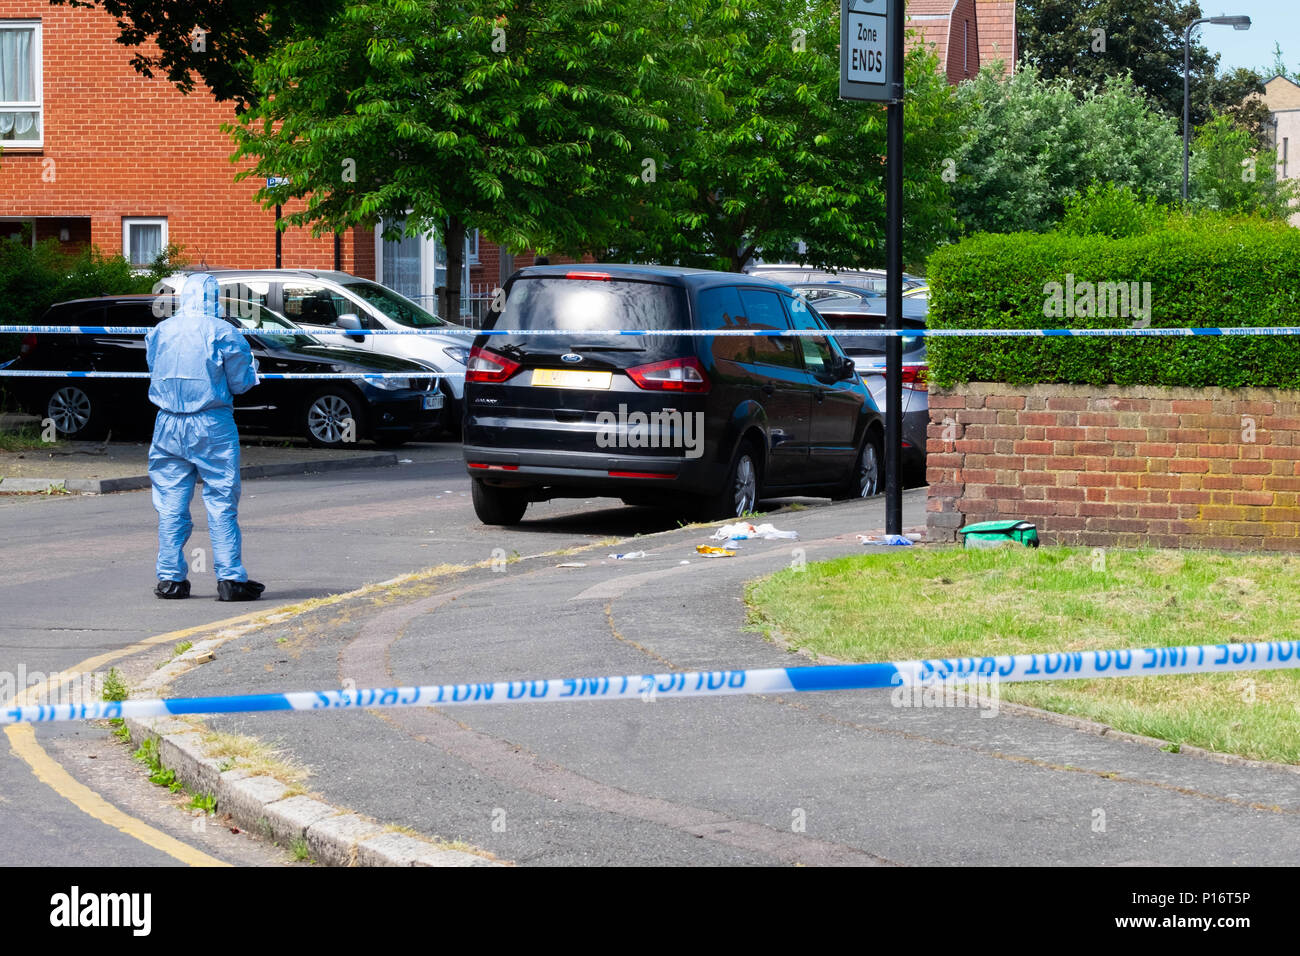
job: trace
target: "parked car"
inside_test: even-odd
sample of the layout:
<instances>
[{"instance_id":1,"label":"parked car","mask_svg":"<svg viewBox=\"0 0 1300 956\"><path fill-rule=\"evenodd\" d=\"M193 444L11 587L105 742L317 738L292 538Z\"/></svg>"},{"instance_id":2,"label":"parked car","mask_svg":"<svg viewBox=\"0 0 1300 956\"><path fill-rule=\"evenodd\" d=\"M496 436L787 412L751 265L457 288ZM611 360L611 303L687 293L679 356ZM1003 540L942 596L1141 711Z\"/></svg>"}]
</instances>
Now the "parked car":
<instances>
[{"instance_id":1,"label":"parked car","mask_svg":"<svg viewBox=\"0 0 1300 956\"><path fill-rule=\"evenodd\" d=\"M409 372L410 378L264 381L235 399L235 419L241 430L254 428L301 436L317 447L342 447L350 440L370 439L390 447L437 429L445 401L427 367L411 361L349 348L322 344L267 307L222 300L226 315L239 314L238 322L259 332L248 340L262 373ZM16 400L28 413L51 419L60 436L73 439L99 438L109 431L142 434L151 429L156 409L148 400L148 379L41 377L7 378ZM144 335L76 334L25 335L14 370L145 372L147 368ZM131 295L70 301L54 305L37 321L39 325L140 327L157 325L153 295Z\"/></svg>"},{"instance_id":2,"label":"parked car","mask_svg":"<svg viewBox=\"0 0 1300 956\"><path fill-rule=\"evenodd\" d=\"M904 335L902 339L902 465L905 481L912 484L924 483L929 412L925 337ZM842 287L822 284L802 284L791 287L806 298L832 330L884 330L886 321L886 300L882 297L847 295ZM854 336L839 336L839 344L850 357L872 393L876 405L883 411L887 406L885 375L885 336ZM928 312L928 297L903 297L901 324L904 329L925 329Z\"/></svg>"},{"instance_id":3,"label":"parked car","mask_svg":"<svg viewBox=\"0 0 1300 956\"><path fill-rule=\"evenodd\" d=\"M883 270L836 269L830 270L789 263L762 263L749 266L746 273L791 286L810 284L834 284L876 293L882 296L887 292L887 273ZM903 295L908 296L928 287L924 278L904 273L903 278Z\"/></svg>"},{"instance_id":4,"label":"parked car","mask_svg":"<svg viewBox=\"0 0 1300 956\"><path fill-rule=\"evenodd\" d=\"M461 420L465 364L471 340L467 335L441 335L429 330L465 328L430 313L411 300L376 282L341 272L295 269L233 270L210 270L225 296L267 307L311 332L324 344L364 349L375 354L409 359L451 376L438 381L445 398L440 427L446 432L457 433ZM400 330L404 329L427 330L420 335L366 335L367 330ZM184 274L178 274L169 280L178 288Z\"/></svg>"},{"instance_id":5,"label":"parked car","mask_svg":"<svg viewBox=\"0 0 1300 956\"><path fill-rule=\"evenodd\" d=\"M807 494L847 498L875 495L882 487L883 424L878 410L850 360L831 336L617 336L605 330L830 330L804 302L781 285L752 276L672 267L624 265L534 266L515 273L506 284L504 311L488 313L484 329L565 330L563 335L499 335L476 337L467 368L464 454L478 517L486 524L517 524L530 502L559 497L613 496L629 504L668 505L694 515L729 517L749 513L763 496Z\"/></svg>"}]
</instances>

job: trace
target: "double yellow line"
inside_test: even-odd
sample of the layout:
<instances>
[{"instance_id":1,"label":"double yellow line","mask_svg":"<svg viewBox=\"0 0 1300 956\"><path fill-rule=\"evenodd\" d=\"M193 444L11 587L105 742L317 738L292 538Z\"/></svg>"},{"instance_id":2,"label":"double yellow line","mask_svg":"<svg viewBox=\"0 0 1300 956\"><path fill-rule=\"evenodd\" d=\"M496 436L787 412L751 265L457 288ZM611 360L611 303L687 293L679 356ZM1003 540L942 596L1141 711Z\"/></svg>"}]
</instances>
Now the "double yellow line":
<instances>
[{"instance_id":1,"label":"double yellow line","mask_svg":"<svg viewBox=\"0 0 1300 956\"><path fill-rule=\"evenodd\" d=\"M29 766L36 777L89 816L190 866L229 866L225 862L208 855L122 811L76 779L38 744L33 724L13 724L4 727L12 752ZM215 622L154 636L121 649L94 656L19 693L15 702L19 705L34 705L46 695L55 693L78 675L91 673L98 669L155 646L179 641L207 632L251 621L268 613L262 610Z\"/></svg>"}]
</instances>

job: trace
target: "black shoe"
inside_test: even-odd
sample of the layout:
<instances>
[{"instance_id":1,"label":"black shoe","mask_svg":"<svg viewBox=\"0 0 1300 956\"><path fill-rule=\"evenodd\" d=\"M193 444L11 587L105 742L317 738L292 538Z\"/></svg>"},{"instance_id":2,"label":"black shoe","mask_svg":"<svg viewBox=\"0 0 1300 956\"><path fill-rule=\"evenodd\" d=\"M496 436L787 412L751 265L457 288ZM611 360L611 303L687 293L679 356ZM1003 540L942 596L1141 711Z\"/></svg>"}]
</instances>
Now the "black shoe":
<instances>
[{"instance_id":1,"label":"black shoe","mask_svg":"<svg viewBox=\"0 0 1300 956\"><path fill-rule=\"evenodd\" d=\"M186 580L177 581L165 580L159 580L154 590L155 595L161 599L184 599L190 597L190 582Z\"/></svg>"},{"instance_id":2,"label":"black shoe","mask_svg":"<svg viewBox=\"0 0 1300 956\"><path fill-rule=\"evenodd\" d=\"M253 601L258 599L265 589L264 585L258 582L250 580L241 582L232 580L219 580L218 585L218 595L217 600L225 602L234 601Z\"/></svg>"}]
</instances>

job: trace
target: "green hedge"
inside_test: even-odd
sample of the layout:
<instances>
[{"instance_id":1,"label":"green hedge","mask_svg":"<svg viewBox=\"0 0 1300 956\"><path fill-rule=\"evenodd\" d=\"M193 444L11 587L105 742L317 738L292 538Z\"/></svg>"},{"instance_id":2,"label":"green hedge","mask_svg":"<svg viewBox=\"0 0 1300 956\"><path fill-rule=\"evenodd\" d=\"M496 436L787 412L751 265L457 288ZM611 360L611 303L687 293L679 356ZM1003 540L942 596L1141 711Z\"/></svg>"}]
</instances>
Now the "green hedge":
<instances>
[{"instance_id":1,"label":"green hedge","mask_svg":"<svg viewBox=\"0 0 1300 956\"><path fill-rule=\"evenodd\" d=\"M1119 240L1103 236L1025 233L976 236L936 252L929 261L930 328L1118 328L1131 326L1136 319L1108 316L1045 316L1046 283L1066 284L1068 273L1078 283L1150 283L1150 327L1300 326L1300 229L1256 219L1174 215L1161 229ZM1300 337L1247 337L1070 339L998 338L930 339L927 351L933 384L944 386L966 381L1140 385L1300 388Z\"/></svg>"}]
</instances>

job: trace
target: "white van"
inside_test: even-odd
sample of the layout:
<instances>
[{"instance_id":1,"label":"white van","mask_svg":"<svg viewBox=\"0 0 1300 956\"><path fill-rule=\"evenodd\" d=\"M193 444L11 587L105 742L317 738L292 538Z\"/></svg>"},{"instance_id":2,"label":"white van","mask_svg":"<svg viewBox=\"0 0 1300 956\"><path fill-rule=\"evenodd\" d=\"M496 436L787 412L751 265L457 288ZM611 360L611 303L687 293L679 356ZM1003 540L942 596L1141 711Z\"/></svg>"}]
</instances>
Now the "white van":
<instances>
[{"instance_id":1,"label":"white van","mask_svg":"<svg viewBox=\"0 0 1300 956\"><path fill-rule=\"evenodd\" d=\"M434 329L460 329L464 327L433 315L408 298L376 282L341 272L297 269L205 270L217 280L223 297L260 304L282 314L326 344L345 345L416 361L450 376L439 380L444 397L442 428L453 435L459 435L463 405L465 364L472 341L469 335L412 334L408 335L366 335L367 330Z\"/></svg>"}]
</instances>

